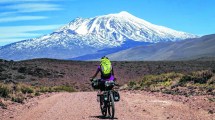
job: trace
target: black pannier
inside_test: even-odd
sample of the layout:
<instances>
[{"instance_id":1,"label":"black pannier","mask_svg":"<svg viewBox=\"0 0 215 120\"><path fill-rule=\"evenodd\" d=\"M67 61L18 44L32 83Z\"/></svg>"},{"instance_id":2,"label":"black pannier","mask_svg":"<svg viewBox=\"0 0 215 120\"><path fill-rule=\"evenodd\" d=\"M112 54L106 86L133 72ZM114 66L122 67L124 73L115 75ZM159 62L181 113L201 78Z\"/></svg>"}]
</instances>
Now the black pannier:
<instances>
[{"instance_id":1,"label":"black pannier","mask_svg":"<svg viewBox=\"0 0 215 120\"><path fill-rule=\"evenodd\" d=\"M92 81L92 87L95 89L100 89L99 85L100 87L99 83L99 79L96 79Z\"/></svg>"},{"instance_id":2,"label":"black pannier","mask_svg":"<svg viewBox=\"0 0 215 120\"><path fill-rule=\"evenodd\" d=\"M120 100L120 96L118 91L113 91L113 97L115 102L118 102Z\"/></svg>"}]
</instances>

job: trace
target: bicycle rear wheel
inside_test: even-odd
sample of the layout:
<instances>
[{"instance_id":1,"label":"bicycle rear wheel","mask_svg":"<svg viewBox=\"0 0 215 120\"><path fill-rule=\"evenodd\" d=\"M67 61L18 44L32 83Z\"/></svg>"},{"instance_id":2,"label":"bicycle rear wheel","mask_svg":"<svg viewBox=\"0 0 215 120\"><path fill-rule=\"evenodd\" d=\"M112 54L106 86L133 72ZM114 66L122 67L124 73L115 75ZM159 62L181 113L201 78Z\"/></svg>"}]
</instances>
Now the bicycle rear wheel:
<instances>
[{"instance_id":1,"label":"bicycle rear wheel","mask_svg":"<svg viewBox=\"0 0 215 120\"><path fill-rule=\"evenodd\" d=\"M111 118L114 118L115 111L114 100L112 92L110 92L109 98L108 109L108 113Z\"/></svg>"}]
</instances>

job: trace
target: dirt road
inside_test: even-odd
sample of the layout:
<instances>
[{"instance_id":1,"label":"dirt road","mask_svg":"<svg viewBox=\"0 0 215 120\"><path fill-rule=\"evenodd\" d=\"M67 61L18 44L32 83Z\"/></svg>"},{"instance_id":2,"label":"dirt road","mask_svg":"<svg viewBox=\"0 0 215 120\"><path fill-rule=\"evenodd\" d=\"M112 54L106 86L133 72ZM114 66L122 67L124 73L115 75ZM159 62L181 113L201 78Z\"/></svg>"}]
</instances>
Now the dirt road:
<instances>
[{"instance_id":1,"label":"dirt road","mask_svg":"<svg viewBox=\"0 0 215 120\"><path fill-rule=\"evenodd\" d=\"M80 120L84 119L89 120L94 120L103 119L100 112L99 104L96 100L96 92L78 92L74 93L58 93L45 97L41 99L33 99L29 102L24 105L20 105L9 108L1 113L1 119L8 120L42 120ZM173 120L215 120L215 115L208 113L208 111L198 107L194 107L190 104L185 101L176 101L164 96L163 95L145 92L135 92L123 91L120 92L121 96L121 101L115 104L116 112L115 119L124 120L164 120L168 119ZM214 104L210 104L215 108Z\"/></svg>"}]
</instances>

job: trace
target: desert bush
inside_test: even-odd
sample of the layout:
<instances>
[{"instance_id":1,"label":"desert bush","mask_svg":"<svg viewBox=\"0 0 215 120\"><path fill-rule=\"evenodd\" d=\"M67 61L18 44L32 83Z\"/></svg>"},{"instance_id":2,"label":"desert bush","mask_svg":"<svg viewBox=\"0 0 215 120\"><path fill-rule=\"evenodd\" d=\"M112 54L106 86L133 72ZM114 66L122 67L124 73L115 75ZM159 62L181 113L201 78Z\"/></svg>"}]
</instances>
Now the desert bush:
<instances>
[{"instance_id":1,"label":"desert bush","mask_svg":"<svg viewBox=\"0 0 215 120\"><path fill-rule=\"evenodd\" d=\"M128 84L129 89L130 88L134 88L134 87L137 83L134 81L130 81Z\"/></svg>"},{"instance_id":2,"label":"desert bush","mask_svg":"<svg viewBox=\"0 0 215 120\"><path fill-rule=\"evenodd\" d=\"M51 87L47 87L41 86L39 92L45 93L46 92L54 92L54 91Z\"/></svg>"},{"instance_id":3,"label":"desert bush","mask_svg":"<svg viewBox=\"0 0 215 120\"><path fill-rule=\"evenodd\" d=\"M60 92L64 91L69 92L75 92L75 89L71 86L60 86L46 87L42 87L44 86L40 87L39 93L40 92L44 93L47 92Z\"/></svg>"},{"instance_id":4,"label":"desert bush","mask_svg":"<svg viewBox=\"0 0 215 120\"><path fill-rule=\"evenodd\" d=\"M186 76L183 76L180 80L178 84L179 86L183 86L187 83L191 81L192 81L192 76L188 75L184 75Z\"/></svg>"},{"instance_id":5,"label":"desert bush","mask_svg":"<svg viewBox=\"0 0 215 120\"><path fill-rule=\"evenodd\" d=\"M172 81L173 81L183 76L182 74L176 73L165 73L167 74L155 75L150 75L144 76L143 80L140 82L140 86L145 87L150 87L152 85L167 87L171 86L172 85Z\"/></svg>"},{"instance_id":6,"label":"desert bush","mask_svg":"<svg viewBox=\"0 0 215 120\"><path fill-rule=\"evenodd\" d=\"M208 98L209 101L214 102L215 102L215 97L213 98Z\"/></svg>"},{"instance_id":7,"label":"desert bush","mask_svg":"<svg viewBox=\"0 0 215 120\"><path fill-rule=\"evenodd\" d=\"M153 84L156 84L161 81L160 77L159 77L156 75L146 75L148 76L144 76L144 77L140 83L140 86L143 87L148 87Z\"/></svg>"},{"instance_id":8,"label":"desert bush","mask_svg":"<svg viewBox=\"0 0 215 120\"><path fill-rule=\"evenodd\" d=\"M174 95L177 95L178 94L177 91L173 90L166 89L162 91L162 93Z\"/></svg>"},{"instance_id":9,"label":"desert bush","mask_svg":"<svg viewBox=\"0 0 215 120\"><path fill-rule=\"evenodd\" d=\"M22 103L23 103L24 98L25 100L24 94L29 94L34 92L33 88L30 86L22 84L2 84L1 82L0 87L0 97L2 97L10 99L15 102Z\"/></svg>"},{"instance_id":10,"label":"desert bush","mask_svg":"<svg viewBox=\"0 0 215 120\"><path fill-rule=\"evenodd\" d=\"M35 96L37 96L41 95L39 91L36 91L35 94Z\"/></svg>"},{"instance_id":11,"label":"desert bush","mask_svg":"<svg viewBox=\"0 0 215 120\"><path fill-rule=\"evenodd\" d=\"M24 99L33 95L37 96L44 92L58 92L62 91L73 92L76 90L71 86L62 86L44 87L38 87L38 83L35 83L34 86L22 84L10 83L0 83L0 97L6 98L15 102L23 103ZM14 76L12 80L17 79L24 79L26 78L25 75L37 76L34 78L40 77L53 76L55 75L59 77L63 77L65 73L65 72L62 71L60 72L52 70L48 70L41 68L29 66L21 66L19 65L15 66L15 65L9 69L13 70L11 71L18 70L15 72L8 72L11 74L8 74L0 72L0 80L11 80L7 78L11 77L9 76ZM8 70L7 69L7 68L3 66L0 66L0 71L5 71L4 69ZM19 73L17 76L17 73L18 72Z\"/></svg>"},{"instance_id":12,"label":"desert bush","mask_svg":"<svg viewBox=\"0 0 215 120\"><path fill-rule=\"evenodd\" d=\"M57 86L53 87L53 90L56 92L66 91L67 92L74 92L75 91L73 87L71 86Z\"/></svg>"},{"instance_id":13,"label":"desert bush","mask_svg":"<svg viewBox=\"0 0 215 120\"><path fill-rule=\"evenodd\" d=\"M21 92L25 94L28 93L33 93L34 91L34 89L30 86L25 85L21 85Z\"/></svg>"},{"instance_id":14,"label":"desert bush","mask_svg":"<svg viewBox=\"0 0 215 120\"><path fill-rule=\"evenodd\" d=\"M213 75L212 71L208 70L204 70L200 71L194 72L192 73L193 79L193 81L196 83L204 84L205 83L210 79Z\"/></svg>"},{"instance_id":15,"label":"desert bush","mask_svg":"<svg viewBox=\"0 0 215 120\"><path fill-rule=\"evenodd\" d=\"M161 86L167 87L171 85L171 79L166 79L166 81L160 83Z\"/></svg>"},{"instance_id":16,"label":"desert bush","mask_svg":"<svg viewBox=\"0 0 215 120\"><path fill-rule=\"evenodd\" d=\"M207 82L209 84L215 85L215 74L214 76L210 78Z\"/></svg>"},{"instance_id":17,"label":"desert bush","mask_svg":"<svg viewBox=\"0 0 215 120\"><path fill-rule=\"evenodd\" d=\"M207 83L207 82L213 75L212 71L207 70L204 70L200 71L193 72L190 74L185 75L180 79L179 84L180 86L184 86L186 84L190 82L203 84Z\"/></svg>"},{"instance_id":18,"label":"desert bush","mask_svg":"<svg viewBox=\"0 0 215 120\"><path fill-rule=\"evenodd\" d=\"M13 102L24 103L25 97L21 94L15 94L11 96L11 99Z\"/></svg>"},{"instance_id":19,"label":"desert bush","mask_svg":"<svg viewBox=\"0 0 215 120\"><path fill-rule=\"evenodd\" d=\"M0 83L0 97L5 97L3 98L9 97L10 90L8 86L5 85Z\"/></svg>"},{"instance_id":20,"label":"desert bush","mask_svg":"<svg viewBox=\"0 0 215 120\"><path fill-rule=\"evenodd\" d=\"M192 85L198 87L199 90L203 91L212 92L214 89L215 91L215 86L214 85L202 84L199 83Z\"/></svg>"},{"instance_id":21,"label":"desert bush","mask_svg":"<svg viewBox=\"0 0 215 120\"><path fill-rule=\"evenodd\" d=\"M31 79L31 81L35 81L36 82L32 82L31 85L32 86L39 86L41 84L39 82L34 79Z\"/></svg>"},{"instance_id":22,"label":"desert bush","mask_svg":"<svg viewBox=\"0 0 215 120\"><path fill-rule=\"evenodd\" d=\"M206 95L206 94L210 95L214 95L215 93L215 88L214 84L215 78L213 75L212 71L206 70L201 70L203 71L198 71L185 74L186 75L179 73L174 73L174 72L157 75L147 75L142 78L142 80L138 81L130 81L128 84L129 88L136 89L141 89L154 92L158 92L159 91L168 94L176 94L188 96L193 95Z\"/></svg>"},{"instance_id":23,"label":"desert bush","mask_svg":"<svg viewBox=\"0 0 215 120\"><path fill-rule=\"evenodd\" d=\"M49 92L59 92L64 91L69 92L73 92L76 90L71 86L53 86L48 87L42 86L38 87L25 84L21 83L16 84L12 83L6 84L0 83L0 97L7 98L9 100L20 103L23 103L26 98L32 98L34 96L38 96L42 93Z\"/></svg>"}]
</instances>

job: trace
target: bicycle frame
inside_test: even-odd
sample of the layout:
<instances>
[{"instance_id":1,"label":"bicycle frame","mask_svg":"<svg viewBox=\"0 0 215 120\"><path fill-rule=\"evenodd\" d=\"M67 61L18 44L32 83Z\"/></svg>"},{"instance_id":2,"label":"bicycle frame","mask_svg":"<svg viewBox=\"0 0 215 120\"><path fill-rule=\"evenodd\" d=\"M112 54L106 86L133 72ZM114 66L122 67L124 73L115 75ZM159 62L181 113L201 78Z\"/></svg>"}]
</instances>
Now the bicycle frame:
<instances>
[{"instance_id":1,"label":"bicycle frame","mask_svg":"<svg viewBox=\"0 0 215 120\"><path fill-rule=\"evenodd\" d=\"M112 118L114 118L115 111L114 104L113 94L112 90L113 92L112 88L114 87L115 83L113 82L108 82L108 80L106 84L105 82L105 88L104 92L102 96L100 96L100 106L102 114L105 116L106 116L108 111L109 116Z\"/></svg>"}]
</instances>

